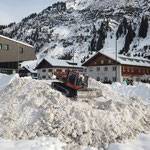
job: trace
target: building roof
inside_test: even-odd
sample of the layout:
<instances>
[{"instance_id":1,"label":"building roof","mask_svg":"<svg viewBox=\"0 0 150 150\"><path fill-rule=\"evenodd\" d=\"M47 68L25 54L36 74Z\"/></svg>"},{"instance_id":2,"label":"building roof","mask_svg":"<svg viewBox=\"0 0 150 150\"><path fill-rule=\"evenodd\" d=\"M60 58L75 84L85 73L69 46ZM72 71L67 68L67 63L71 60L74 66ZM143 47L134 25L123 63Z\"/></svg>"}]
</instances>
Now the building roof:
<instances>
[{"instance_id":1,"label":"building roof","mask_svg":"<svg viewBox=\"0 0 150 150\"><path fill-rule=\"evenodd\" d=\"M29 72L33 73L37 73L37 71L35 69L37 64L37 60L32 60L34 61L25 61L21 63L21 68L23 68L23 67L27 69Z\"/></svg>"},{"instance_id":2,"label":"building roof","mask_svg":"<svg viewBox=\"0 0 150 150\"><path fill-rule=\"evenodd\" d=\"M1 38L4 38L12 41L15 42L28 46L33 48L33 46L26 43L21 42L17 40L13 39L10 38L2 35L0 35Z\"/></svg>"},{"instance_id":3,"label":"building roof","mask_svg":"<svg viewBox=\"0 0 150 150\"><path fill-rule=\"evenodd\" d=\"M97 52L99 53L97 53L87 60L87 61L82 64L83 65L89 61L92 60L90 59L94 57L98 54L101 54L113 60L118 62L119 64L126 65L139 66L150 67L150 60L142 58L142 57L125 56L123 55L118 54L117 56L117 60L116 57L115 53Z\"/></svg>"},{"instance_id":4,"label":"building roof","mask_svg":"<svg viewBox=\"0 0 150 150\"><path fill-rule=\"evenodd\" d=\"M52 57L46 56L48 57L43 58L38 64L36 68L38 68L38 67L42 62L42 61L46 60L44 61L48 62L51 66L56 67L68 67L66 68L72 67L77 68L81 68L81 66L80 66L76 63L70 60L65 60L50 58Z\"/></svg>"},{"instance_id":5,"label":"building roof","mask_svg":"<svg viewBox=\"0 0 150 150\"><path fill-rule=\"evenodd\" d=\"M45 57L44 59L50 64L53 66L61 66L70 67L70 65L64 60L56 59L49 57Z\"/></svg>"}]
</instances>

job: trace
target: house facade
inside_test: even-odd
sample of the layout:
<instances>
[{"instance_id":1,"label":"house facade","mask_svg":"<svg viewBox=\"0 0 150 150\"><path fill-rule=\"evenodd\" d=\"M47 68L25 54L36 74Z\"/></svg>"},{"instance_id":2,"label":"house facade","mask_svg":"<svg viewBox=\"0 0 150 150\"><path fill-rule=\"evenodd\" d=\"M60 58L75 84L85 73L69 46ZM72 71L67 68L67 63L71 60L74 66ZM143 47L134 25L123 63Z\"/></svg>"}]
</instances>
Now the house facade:
<instances>
[{"instance_id":1,"label":"house facade","mask_svg":"<svg viewBox=\"0 0 150 150\"><path fill-rule=\"evenodd\" d=\"M83 68L82 67L77 65L77 63L74 63L70 61L65 60L55 59L48 57L46 57L42 59L40 63L39 63L35 69L37 70L37 73L38 79L44 79L46 80L51 79L52 75L54 75L57 77L55 78L60 78L65 75L67 75L67 73L68 69L69 69L81 72L83 71Z\"/></svg>"},{"instance_id":2,"label":"house facade","mask_svg":"<svg viewBox=\"0 0 150 150\"><path fill-rule=\"evenodd\" d=\"M138 81L145 80L150 80L150 60L145 59L141 58L134 57L130 57L119 55L116 58L115 54L109 53L111 54L107 54L103 52L99 52L82 64L82 66L84 66L89 76L99 81L107 83L115 82L116 81L121 82L127 79L127 78L131 79Z\"/></svg>"},{"instance_id":3,"label":"house facade","mask_svg":"<svg viewBox=\"0 0 150 150\"><path fill-rule=\"evenodd\" d=\"M10 38L0 35L0 72L2 73L6 73L11 74L17 72L18 72L19 68L19 63L23 61L34 60L36 59L36 56L34 51L34 47L28 44L23 43L16 40L14 40Z\"/></svg>"}]
</instances>

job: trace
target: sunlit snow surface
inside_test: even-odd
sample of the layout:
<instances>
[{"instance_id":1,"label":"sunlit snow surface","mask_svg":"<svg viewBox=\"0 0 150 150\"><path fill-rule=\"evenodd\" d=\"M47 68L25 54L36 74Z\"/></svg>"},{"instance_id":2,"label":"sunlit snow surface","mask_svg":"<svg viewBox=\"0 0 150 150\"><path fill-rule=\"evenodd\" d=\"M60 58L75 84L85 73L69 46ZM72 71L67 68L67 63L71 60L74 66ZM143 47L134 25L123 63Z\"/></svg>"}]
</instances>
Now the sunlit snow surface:
<instances>
[{"instance_id":1,"label":"sunlit snow surface","mask_svg":"<svg viewBox=\"0 0 150 150\"><path fill-rule=\"evenodd\" d=\"M121 83L115 82L117 83L114 83L110 85L107 85L113 89L111 90L113 90L125 96L134 96L141 97L142 99L150 102L150 84L147 84L139 82L135 82L133 86L129 85L128 87L125 82Z\"/></svg>"},{"instance_id":2,"label":"sunlit snow surface","mask_svg":"<svg viewBox=\"0 0 150 150\"><path fill-rule=\"evenodd\" d=\"M40 137L33 140L23 140L15 141L3 140L1 137L0 144L0 150L63 150L63 148L66 144L61 142L54 138ZM120 84L121 83L115 83L108 87L110 88L114 89L113 90L125 95L130 96L138 96L142 98L144 100L149 101L150 99L150 86L149 84L137 83L133 86L128 86L124 83ZM113 143L109 146L108 150L150 150L150 136L143 134L141 134L137 140L132 141L129 143L123 144L117 143L113 144ZM18 77L16 75L14 76L11 75L11 76L0 74L0 92L2 92L13 79ZM86 147L82 147L82 150L94 150L94 148ZM1 118L3 116L0 116L0 120ZM96 87L98 85L97 83Z\"/></svg>"}]
</instances>

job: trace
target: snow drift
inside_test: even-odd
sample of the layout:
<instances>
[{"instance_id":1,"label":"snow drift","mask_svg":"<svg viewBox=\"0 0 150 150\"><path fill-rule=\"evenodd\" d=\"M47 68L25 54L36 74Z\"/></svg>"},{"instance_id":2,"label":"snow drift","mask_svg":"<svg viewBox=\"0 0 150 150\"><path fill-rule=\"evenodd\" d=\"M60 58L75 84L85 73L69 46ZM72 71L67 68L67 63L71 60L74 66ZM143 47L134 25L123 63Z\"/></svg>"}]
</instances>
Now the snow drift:
<instances>
[{"instance_id":1,"label":"snow drift","mask_svg":"<svg viewBox=\"0 0 150 150\"><path fill-rule=\"evenodd\" d=\"M50 85L45 82L40 81L29 78L20 78L16 75L2 92L0 99L1 104L0 107L0 137L6 139L17 140L21 139L25 140L29 139L33 139L44 136L57 137L61 141L68 144L65 148L65 150L74 149L80 150L81 148L79 145L89 146L98 148L100 150L107 149L111 143L120 142L118 143L126 142L130 139L134 139L136 137L141 133L150 134L150 108L148 103L139 98L135 97L127 97L121 96L111 90L110 88L103 84L94 80L90 79L89 86L101 89L101 96L94 99L81 99L75 100L67 98L57 91L51 88Z\"/></svg>"},{"instance_id":2,"label":"snow drift","mask_svg":"<svg viewBox=\"0 0 150 150\"><path fill-rule=\"evenodd\" d=\"M117 83L114 83L110 85L107 86L111 87L112 90L117 92L125 96L136 96L140 97L144 100L150 102L150 84L143 83L139 82L135 82L134 85L135 86L129 86L131 85L127 86L126 83L126 82L121 83L115 82Z\"/></svg>"}]
</instances>

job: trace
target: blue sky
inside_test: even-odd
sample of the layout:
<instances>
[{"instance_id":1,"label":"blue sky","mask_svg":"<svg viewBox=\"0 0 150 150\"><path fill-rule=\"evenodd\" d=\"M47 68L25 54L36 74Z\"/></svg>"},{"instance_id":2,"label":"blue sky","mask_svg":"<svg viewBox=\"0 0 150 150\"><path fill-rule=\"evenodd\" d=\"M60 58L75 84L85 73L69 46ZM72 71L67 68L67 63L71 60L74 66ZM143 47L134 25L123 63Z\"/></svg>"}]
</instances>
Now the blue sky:
<instances>
[{"instance_id":1,"label":"blue sky","mask_svg":"<svg viewBox=\"0 0 150 150\"><path fill-rule=\"evenodd\" d=\"M0 0L0 25L6 25L12 22L16 22L16 23L20 21L25 17L26 17L31 14L36 12L37 13L41 12L44 9L56 2L61 1L67 1L65 0Z\"/></svg>"}]
</instances>

